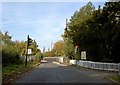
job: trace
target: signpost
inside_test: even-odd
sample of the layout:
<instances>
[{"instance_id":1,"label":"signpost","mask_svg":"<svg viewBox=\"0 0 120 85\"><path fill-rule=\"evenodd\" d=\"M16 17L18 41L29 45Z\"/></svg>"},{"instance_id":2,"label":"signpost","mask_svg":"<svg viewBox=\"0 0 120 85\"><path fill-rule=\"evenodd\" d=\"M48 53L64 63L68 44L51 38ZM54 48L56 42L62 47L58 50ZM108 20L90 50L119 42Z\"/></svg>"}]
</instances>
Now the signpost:
<instances>
[{"instance_id":1,"label":"signpost","mask_svg":"<svg viewBox=\"0 0 120 85\"><path fill-rule=\"evenodd\" d=\"M81 51L81 59L87 60L86 59L86 51Z\"/></svg>"}]
</instances>

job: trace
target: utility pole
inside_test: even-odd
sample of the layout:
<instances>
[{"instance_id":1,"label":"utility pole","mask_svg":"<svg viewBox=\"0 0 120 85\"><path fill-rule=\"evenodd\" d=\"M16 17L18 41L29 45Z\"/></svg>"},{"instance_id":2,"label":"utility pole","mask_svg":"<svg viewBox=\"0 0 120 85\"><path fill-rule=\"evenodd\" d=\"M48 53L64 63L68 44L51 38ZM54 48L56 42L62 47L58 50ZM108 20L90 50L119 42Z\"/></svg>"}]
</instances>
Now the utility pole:
<instances>
[{"instance_id":1,"label":"utility pole","mask_svg":"<svg viewBox=\"0 0 120 85\"><path fill-rule=\"evenodd\" d=\"M51 40L51 52L52 50L52 46L53 42Z\"/></svg>"},{"instance_id":2,"label":"utility pole","mask_svg":"<svg viewBox=\"0 0 120 85\"><path fill-rule=\"evenodd\" d=\"M66 28L67 30L68 19L66 17Z\"/></svg>"},{"instance_id":3,"label":"utility pole","mask_svg":"<svg viewBox=\"0 0 120 85\"><path fill-rule=\"evenodd\" d=\"M26 50L26 55L25 66L27 66L27 62L28 50L28 45L29 41L28 43L29 36L28 34L27 39Z\"/></svg>"},{"instance_id":4,"label":"utility pole","mask_svg":"<svg viewBox=\"0 0 120 85\"><path fill-rule=\"evenodd\" d=\"M43 57L45 53L45 45L43 48Z\"/></svg>"}]
</instances>

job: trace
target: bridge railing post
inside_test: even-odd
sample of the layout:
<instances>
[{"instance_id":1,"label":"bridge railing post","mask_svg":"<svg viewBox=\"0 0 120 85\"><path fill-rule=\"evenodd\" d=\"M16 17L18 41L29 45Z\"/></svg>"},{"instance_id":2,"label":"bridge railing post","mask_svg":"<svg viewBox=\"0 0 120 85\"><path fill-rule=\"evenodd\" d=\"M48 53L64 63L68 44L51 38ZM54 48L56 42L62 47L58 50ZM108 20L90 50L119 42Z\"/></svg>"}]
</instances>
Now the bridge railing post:
<instances>
[{"instance_id":1,"label":"bridge railing post","mask_svg":"<svg viewBox=\"0 0 120 85\"><path fill-rule=\"evenodd\" d=\"M118 74L120 77L120 63L118 63Z\"/></svg>"}]
</instances>

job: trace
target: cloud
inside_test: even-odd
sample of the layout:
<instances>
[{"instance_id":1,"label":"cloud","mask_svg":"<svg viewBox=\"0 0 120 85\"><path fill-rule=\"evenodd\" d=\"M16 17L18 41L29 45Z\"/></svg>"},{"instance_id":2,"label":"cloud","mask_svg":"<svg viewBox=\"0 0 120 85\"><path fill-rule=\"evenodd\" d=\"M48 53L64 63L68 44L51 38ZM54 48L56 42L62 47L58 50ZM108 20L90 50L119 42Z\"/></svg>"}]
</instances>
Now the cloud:
<instances>
[{"instance_id":1,"label":"cloud","mask_svg":"<svg viewBox=\"0 0 120 85\"><path fill-rule=\"evenodd\" d=\"M29 34L31 38L35 39L36 40L38 44L40 49L41 49L45 46L47 48L49 48L51 46L51 42L56 42L57 40L61 40L61 34L63 34L65 26L65 19L69 17L70 18L73 13L78 9L86 3L79 3L44 3L39 3L35 2L37 3L3 3L3 11L2 9L3 15L2 19L4 31L5 30L9 32L13 35L13 40L26 40L26 36Z\"/></svg>"}]
</instances>

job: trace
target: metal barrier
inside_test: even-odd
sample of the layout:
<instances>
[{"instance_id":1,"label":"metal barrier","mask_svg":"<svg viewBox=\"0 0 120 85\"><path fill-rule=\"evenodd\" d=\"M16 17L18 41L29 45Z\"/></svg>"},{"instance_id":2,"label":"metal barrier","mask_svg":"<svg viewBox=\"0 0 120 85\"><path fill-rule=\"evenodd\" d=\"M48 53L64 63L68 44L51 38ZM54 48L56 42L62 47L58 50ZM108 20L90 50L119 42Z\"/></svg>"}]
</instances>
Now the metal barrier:
<instances>
[{"instance_id":1,"label":"metal barrier","mask_svg":"<svg viewBox=\"0 0 120 85\"><path fill-rule=\"evenodd\" d=\"M74 60L70 60L70 64L74 64L75 65L77 61L77 65L80 66L88 68L96 69L103 70L114 71L118 71L120 76L120 62L119 65L116 63L107 63L99 62L85 61L80 60L78 61Z\"/></svg>"},{"instance_id":2,"label":"metal barrier","mask_svg":"<svg viewBox=\"0 0 120 85\"><path fill-rule=\"evenodd\" d=\"M118 75L120 75L120 62L118 65Z\"/></svg>"}]
</instances>

